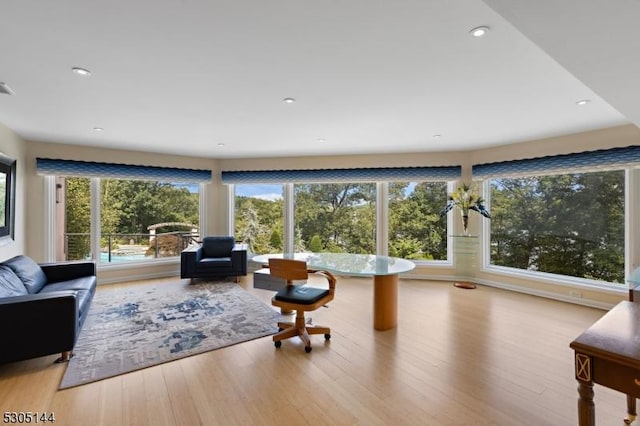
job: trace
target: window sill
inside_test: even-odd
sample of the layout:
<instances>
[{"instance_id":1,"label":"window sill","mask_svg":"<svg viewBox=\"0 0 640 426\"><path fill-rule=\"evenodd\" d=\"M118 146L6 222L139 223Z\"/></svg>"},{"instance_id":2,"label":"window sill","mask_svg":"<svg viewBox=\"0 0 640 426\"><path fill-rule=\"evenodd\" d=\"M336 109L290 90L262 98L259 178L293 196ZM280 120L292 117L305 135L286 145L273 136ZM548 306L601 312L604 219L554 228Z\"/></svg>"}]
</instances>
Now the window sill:
<instances>
[{"instance_id":1,"label":"window sill","mask_svg":"<svg viewBox=\"0 0 640 426\"><path fill-rule=\"evenodd\" d=\"M534 280L545 284L556 285L571 288L576 288L589 289L616 295L624 294L628 294L628 288L626 284L616 284L596 281L592 280L576 278L543 272L523 271L512 268L496 266L489 266L481 269L482 272L491 274L530 280Z\"/></svg>"},{"instance_id":2,"label":"window sill","mask_svg":"<svg viewBox=\"0 0 640 426\"><path fill-rule=\"evenodd\" d=\"M172 257L153 259L146 260L140 261L135 261L116 263L109 263L105 262L97 263L96 266L98 271L103 270L107 270L112 271L117 270L138 269L142 267L158 266L163 265L174 265L180 263L180 256Z\"/></svg>"}]
</instances>

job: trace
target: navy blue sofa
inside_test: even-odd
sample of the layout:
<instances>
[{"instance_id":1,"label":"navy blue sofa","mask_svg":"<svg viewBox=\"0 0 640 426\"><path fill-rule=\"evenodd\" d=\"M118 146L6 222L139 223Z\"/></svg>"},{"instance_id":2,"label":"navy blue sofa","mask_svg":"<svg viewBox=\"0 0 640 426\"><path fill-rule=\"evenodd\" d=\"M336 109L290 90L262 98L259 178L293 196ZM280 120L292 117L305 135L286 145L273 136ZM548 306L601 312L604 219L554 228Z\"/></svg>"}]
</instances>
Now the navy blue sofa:
<instances>
[{"instance_id":1,"label":"navy blue sofa","mask_svg":"<svg viewBox=\"0 0 640 426\"><path fill-rule=\"evenodd\" d=\"M91 261L38 264L26 256L20 255L0 263L0 332L2 336L2 343L0 347L0 363L5 363L58 353L62 354L58 361L68 361L90 307L96 288L97 281L95 263Z\"/></svg>"}]
</instances>

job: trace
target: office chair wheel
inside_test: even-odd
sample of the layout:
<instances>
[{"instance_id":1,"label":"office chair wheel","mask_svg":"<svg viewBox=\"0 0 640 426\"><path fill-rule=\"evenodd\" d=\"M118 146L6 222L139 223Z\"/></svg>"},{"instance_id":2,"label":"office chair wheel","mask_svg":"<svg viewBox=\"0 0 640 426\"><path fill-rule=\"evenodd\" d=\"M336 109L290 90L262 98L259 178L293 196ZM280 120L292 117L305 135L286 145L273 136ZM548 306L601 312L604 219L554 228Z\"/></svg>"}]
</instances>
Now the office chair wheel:
<instances>
[{"instance_id":1,"label":"office chair wheel","mask_svg":"<svg viewBox=\"0 0 640 426\"><path fill-rule=\"evenodd\" d=\"M305 346L305 351L306 353L310 353L312 351L312 347L310 346Z\"/></svg>"},{"instance_id":2,"label":"office chair wheel","mask_svg":"<svg viewBox=\"0 0 640 426\"><path fill-rule=\"evenodd\" d=\"M326 341L327 339L327 341L331 339L331 334L327 333L325 334L324 335Z\"/></svg>"},{"instance_id":3,"label":"office chair wheel","mask_svg":"<svg viewBox=\"0 0 640 426\"><path fill-rule=\"evenodd\" d=\"M281 341L278 341L274 342L274 345L276 348L280 348L282 344L282 342Z\"/></svg>"}]
</instances>

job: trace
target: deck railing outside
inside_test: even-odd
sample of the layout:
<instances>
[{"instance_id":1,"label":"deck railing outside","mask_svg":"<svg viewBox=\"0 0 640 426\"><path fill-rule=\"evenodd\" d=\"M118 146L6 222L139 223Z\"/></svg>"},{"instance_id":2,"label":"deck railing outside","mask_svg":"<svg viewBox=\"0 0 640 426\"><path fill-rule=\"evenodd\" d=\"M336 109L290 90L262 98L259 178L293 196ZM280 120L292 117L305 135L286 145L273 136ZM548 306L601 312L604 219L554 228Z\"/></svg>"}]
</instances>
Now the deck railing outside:
<instances>
[{"instance_id":1,"label":"deck railing outside","mask_svg":"<svg viewBox=\"0 0 640 426\"><path fill-rule=\"evenodd\" d=\"M116 233L102 234L99 262L124 262L158 258L179 256L181 251L190 245L199 241L199 234L191 231L174 231L176 232L159 233L153 234L149 233L123 234ZM90 233L64 233L66 260L78 260L91 259Z\"/></svg>"}]
</instances>

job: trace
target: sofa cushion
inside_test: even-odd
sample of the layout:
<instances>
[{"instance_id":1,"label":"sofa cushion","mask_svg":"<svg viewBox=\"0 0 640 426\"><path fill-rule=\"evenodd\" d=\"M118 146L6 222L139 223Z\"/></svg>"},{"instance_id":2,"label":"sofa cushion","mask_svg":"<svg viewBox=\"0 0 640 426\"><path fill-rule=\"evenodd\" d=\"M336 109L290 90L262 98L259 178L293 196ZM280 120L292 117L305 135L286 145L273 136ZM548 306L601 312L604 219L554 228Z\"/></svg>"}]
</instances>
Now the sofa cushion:
<instances>
[{"instance_id":1,"label":"sofa cushion","mask_svg":"<svg viewBox=\"0 0 640 426\"><path fill-rule=\"evenodd\" d=\"M233 237L228 237L214 236L212 237L207 237L203 238L202 243L202 258L211 257L229 257L235 245L235 241Z\"/></svg>"},{"instance_id":2,"label":"sofa cushion","mask_svg":"<svg viewBox=\"0 0 640 426\"><path fill-rule=\"evenodd\" d=\"M28 294L27 290L24 285L20 279L9 267L5 266L0 266L0 298L17 296L24 295Z\"/></svg>"},{"instance_id":3,"label":"sofa cushion","mask_svg":"<svg viewBox=\"0 0 640 426\"><path fill-rule=\"evenodd\" d=\"M34 294L39 292L47 282L46 276L38 264L30 258L23 255L19 255L5 262L4 265L8 266L21 280L29 294Z\"/></svg>"},{"instance_id":4,"label":"sofa cushion","mask_svg":"<svg viewBox=\"0 0 640 426\"><path fill-rule=\"evenodd\" d=\"M47 284L40 292L46 292L68 290L93 290L95 287L95 276L87 276L54 283Z\"/></svg>"},{"instance_id":5,"label":"sofa cushion","mask_svg":"<svg viewBox=\"0 0 640 426\"><path fill-rule=\"evenodd\" d=\"M76 298L78 299L79 315L84 317L85 310L89 309L90 303L94 296L96 284L96 280L95 276L90 276L88 277L84 277L73 279L66 281L49 284L43 287L41 293L45 294L51 292L67 290L71 290L76 292Z\"/></svg>"},{"instance_id":6,"label":"sofa cushion","mask_svg":"<svg viewBox=\"0 0 640 426\"><path fill-rule=\"evenodd\" d=\"M197 265L198 270L214 268L214 269L225 268L229 269L232 268L232 263L231 258L227 257L218 257L214 258L204 258L198 262L198 267Z\"/></svg>"}]
</instances>

